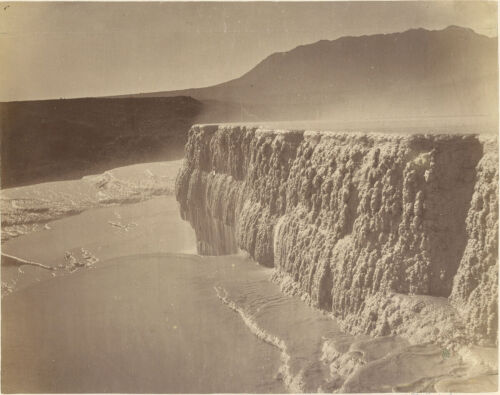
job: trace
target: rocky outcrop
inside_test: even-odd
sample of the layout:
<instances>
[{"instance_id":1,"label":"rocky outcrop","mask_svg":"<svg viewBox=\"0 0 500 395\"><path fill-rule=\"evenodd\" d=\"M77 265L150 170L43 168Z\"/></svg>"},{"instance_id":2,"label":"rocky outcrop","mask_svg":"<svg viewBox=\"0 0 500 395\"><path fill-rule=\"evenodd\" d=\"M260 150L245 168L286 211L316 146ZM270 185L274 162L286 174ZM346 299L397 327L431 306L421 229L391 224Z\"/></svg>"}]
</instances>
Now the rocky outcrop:
<instances>
[{"instance_id":1,"label":"rocky outcrop","mask_svg":"<svg viewBox=\"0 0 500 395\"><path fill-rule=\"evenodd\" d=\"M451 298L452 302L463 314L467 323L468 334L476 341L481 342L484 338L497 341L498 311L498 168L498 159L497 142L493 141L484 145L484 153L478 165L475 180L474 191L466 219L467 243L456 274Z\"/></svg>"},{"instance_id":2,"label":"rocky outcrop","mask_svg":"<svg viewBox=\"0 0 500 395\"><path fill-rule=\"evenodd\" d=\"M259 263L276 268L276 278L301 293L314 305L335 315L351 331L381 335L416 332L421 336L446 337L450 340L491 344L496 342L497 294L498 155L495 141L485 141L474 135L408 135L268 130L252 127L226 126L194 126L189 133L185 161L176 181L176 193L183 218L188 219L195 229L200 253L225 254L245 250ZM428 331L422 331L407 323L414 320L427 323Z\"/></svg>"}]
</instances>

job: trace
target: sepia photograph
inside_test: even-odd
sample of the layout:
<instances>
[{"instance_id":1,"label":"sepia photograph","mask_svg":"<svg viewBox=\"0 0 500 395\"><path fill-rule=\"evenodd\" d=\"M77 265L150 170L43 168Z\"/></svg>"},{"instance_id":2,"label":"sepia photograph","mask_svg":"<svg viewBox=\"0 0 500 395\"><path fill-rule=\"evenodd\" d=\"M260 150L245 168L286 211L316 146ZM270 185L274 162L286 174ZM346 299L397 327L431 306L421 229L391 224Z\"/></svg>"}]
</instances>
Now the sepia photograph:
<instances>
[{"instance_id":1,"label":"sepia photograph","mask_svg":"<svg viewBox=\"0 0 500 395\"><path fill-rule=\"evenodd\" d=\"M328 393L494 393L498 391L498 292L499 132L498 1L419 1L1 1L0 10L1 393L239 394Z\"/></svg>"}]
</instances>

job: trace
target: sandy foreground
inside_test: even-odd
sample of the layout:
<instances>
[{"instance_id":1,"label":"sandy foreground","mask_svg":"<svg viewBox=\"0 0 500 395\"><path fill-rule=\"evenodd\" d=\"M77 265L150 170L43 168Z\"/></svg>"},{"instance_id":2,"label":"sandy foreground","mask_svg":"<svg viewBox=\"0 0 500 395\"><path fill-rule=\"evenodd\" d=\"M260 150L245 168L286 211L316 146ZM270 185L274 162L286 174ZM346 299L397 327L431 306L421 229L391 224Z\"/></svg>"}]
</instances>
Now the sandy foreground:
<instances>
[{"instance_id":1,"label":"sandy foreground","mask_svg":"<svg viewBox=\"0 0 500 395\"><path fill-rule=\"evenodd\" d=\"M298 298L285 295L270 279L274 271L256 264L244 256L202 257L196 255L194 233L187 222L182 221L172 191L179 162L130 166L80 180L19 188L2 192L2 204L11 206L10 218L36 218L39 222L11 223L9 230L23 230L2 244L2 331L2 392L133 392L137 393L222 392L280 392L455 391L494 391L497 385L496 350L471 348L466 356L429 344L413 345L395 335L376 339L342 333L332 318L309 307ZM45 201L47 210L35 211L39 201ZM75 212L65 211L70 206Z\"/></svg>"}]
</instances>

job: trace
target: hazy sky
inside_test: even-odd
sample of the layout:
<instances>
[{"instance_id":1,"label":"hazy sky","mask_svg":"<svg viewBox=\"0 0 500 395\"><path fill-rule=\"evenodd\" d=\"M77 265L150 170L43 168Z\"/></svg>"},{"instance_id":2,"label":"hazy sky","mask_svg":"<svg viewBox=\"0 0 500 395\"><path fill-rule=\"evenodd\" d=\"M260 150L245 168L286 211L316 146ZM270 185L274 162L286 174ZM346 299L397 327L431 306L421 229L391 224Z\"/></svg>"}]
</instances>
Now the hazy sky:
<instances>
[{"instance_id":1,"label":"hazy sky","mask_svg":"<svg viewBox=\"0 0 500 395\"><path fill-rule=\"evenodd\" d=\"M452 24L470 27L480 33L490 36L497 36L497 7L495 2L471 2L435 1L431 2L401 2L241 3L175 3L171 2L153 3L104 3L100 2L80 3L74 2L2 3L0 9L0 101L69 97L97 96L179 89L206 86L239 77L273 52L289 50L299 45L342 36L402 31L415 27L439 29Z\"/></svg>"}]
</instances>

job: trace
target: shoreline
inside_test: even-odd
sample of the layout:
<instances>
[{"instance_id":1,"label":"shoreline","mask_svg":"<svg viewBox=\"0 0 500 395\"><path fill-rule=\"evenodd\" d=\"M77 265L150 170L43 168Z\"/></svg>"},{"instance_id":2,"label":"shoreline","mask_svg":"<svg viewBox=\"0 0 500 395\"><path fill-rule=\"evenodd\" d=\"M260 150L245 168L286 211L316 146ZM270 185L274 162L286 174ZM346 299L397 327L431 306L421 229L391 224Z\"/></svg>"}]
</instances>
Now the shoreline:
<instances>
[{"instance_id":1,"label":"shoreline","mask_svg":"<svg viewBox=\"0 0 500 395\"><path fill-rule=\"evenodd\" d=\"M157 196L170 195L174 193L175 180L183 160L170 161L145 163L121 167L109 170L101 174L89 175L76 180L57 181L1 190L2 243L18 236L49 228L48 222L78 214L90 209L138 202L147 200Z\"/></svg>"}]
</instances>

